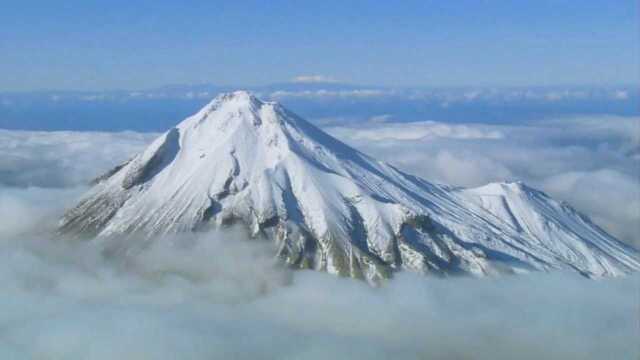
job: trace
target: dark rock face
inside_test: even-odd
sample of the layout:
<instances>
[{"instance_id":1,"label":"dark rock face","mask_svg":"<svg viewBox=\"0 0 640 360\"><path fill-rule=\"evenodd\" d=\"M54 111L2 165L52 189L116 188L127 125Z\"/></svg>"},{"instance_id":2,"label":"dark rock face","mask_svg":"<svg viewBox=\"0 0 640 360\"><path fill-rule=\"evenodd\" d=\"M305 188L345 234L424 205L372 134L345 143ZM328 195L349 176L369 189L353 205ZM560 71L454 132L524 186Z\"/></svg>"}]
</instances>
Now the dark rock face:
<instances>
[{"instance_id":1,"label":"dark rock face","mask_svg":"<svg viewBox=\"0 0 640 360\"><path fill-rule=\"evenodd\" d=\"M178 128L172 128L165 136L164 142L158 148L148 161L141 163L139 159L134 160L135 162L128 172L122 183L122 187L125 189L129 189L145 182L152 178L166 166L171 163L180 150L180 146L179 142L180 136Z\"/></svg>"}]
</instances>

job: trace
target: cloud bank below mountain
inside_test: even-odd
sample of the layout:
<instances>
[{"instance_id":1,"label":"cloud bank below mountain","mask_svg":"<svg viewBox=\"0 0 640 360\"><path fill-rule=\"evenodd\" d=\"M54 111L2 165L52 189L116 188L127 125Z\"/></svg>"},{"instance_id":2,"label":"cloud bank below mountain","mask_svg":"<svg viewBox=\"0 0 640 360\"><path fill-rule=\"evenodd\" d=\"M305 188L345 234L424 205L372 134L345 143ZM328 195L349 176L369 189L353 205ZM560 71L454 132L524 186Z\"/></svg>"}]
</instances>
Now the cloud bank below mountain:
<instances>
[{"instance_id":1,"label":"cloud bank below mountain","mask_svg":"<svg viewBox=\"0 0 640 360\"><path fill-rule=\"evenodd\" d=\"M227 358L304 359L400 358L585 359L635 359L640 351L634 340L638 338L637 313L638 275L617 279L591 281L569 274L545 274L485 279L429 279L410 274L398 274L388 285L375 289L359 282L306 271L292 273L273 264L271 244L251 242L240 230L159 239L145 250L121 254L95 243L68 243L50 235L63 208L72 204L86 188L85 182L141 150L156 134L124 133L30 132L0 131L0 280L4 284L0 304L0 353L11 359L110 359L115 358L194 359ZM497 179L522 179L574 204L626 241L633 242L638 222L637 203L638 119L613 117L562 119L528 125L500 125L424 123L397 124L392 118L381 116L364 125L332 127L327 130L359 148L427 178L469 187Z\"/></svg>"},{"instance_id":2,"label":"cloud bank below mountain","mask_svg":"<svg viewBox=\"0 0 640 360\"><path fill-rule=\"evenodd\" d=\"M639 334L635 321L638 276L594 281L569 274L535 274L513 277L477 279L461 278L433 279L403 272L382 288L372 288L361 282L308 271L290 272L274 264L271 244L251 242L239 231L157 239L151 246L117 255L96 243L70 243L46 237L49 219L56 217L55 209L44 215L38 210L42 196L29 189L12 189L15 203L26 209L21 215L37 220L28 227L8 231L6 225L13 220L3 217L0 226L5 232L0 243L0 279L4 285L0 306L0 352L11 359L109 359L118 358L189 359L233 358L240 359L273 359L434 358L519 359L632 359L639 353L635 340ZM59 193L58 205L76 195Z\"/></svg>"},{"instance_id":3,"label":"cloud bank below mountain","mask_svg":"<svg viewBox=\"0 0 640 360\"><path fill-rule=\"evenodd\" d=\"M378 117L365 124L330 126L326 128L331 134L375 157L392 163L409 172L430 180L460 186L479 186L493 181L510 180L521 180L548 193L555 198L566 201L589 216L615 236L638 247L640 246L640 186L640 118L611 116L583 117L553 119L513 125L451 124L431 122L397 123L389 119L381 123Z\"/></svg>"}]
</instances>

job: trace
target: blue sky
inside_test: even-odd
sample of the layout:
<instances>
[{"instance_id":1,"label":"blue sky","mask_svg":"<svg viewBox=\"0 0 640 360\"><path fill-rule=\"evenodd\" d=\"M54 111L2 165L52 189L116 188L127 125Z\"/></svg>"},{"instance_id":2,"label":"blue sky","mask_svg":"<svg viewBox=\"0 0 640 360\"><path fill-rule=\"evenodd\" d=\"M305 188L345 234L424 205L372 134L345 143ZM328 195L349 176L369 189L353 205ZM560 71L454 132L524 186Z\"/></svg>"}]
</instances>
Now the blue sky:
<instances>
[{"instance_id":1,"label":"blue sky","mask_svg":"<svg viewBox=\"0 0 640 360\"><path fill-rule=\"evenodd\" d=\"M317 74L350 83L408 86L504 85L509 86L578 84L636 84L639 77L639 42L638 6L636 1L325 1L246 1L238 2L190 1L174 2L113 0L100 2L78 1L27 1L5 2L0 13L0 91L47 89L140 89L175 83L211 83L236 85L257 85L283 81L300 75Z\"/></svg>"}]
</instances>

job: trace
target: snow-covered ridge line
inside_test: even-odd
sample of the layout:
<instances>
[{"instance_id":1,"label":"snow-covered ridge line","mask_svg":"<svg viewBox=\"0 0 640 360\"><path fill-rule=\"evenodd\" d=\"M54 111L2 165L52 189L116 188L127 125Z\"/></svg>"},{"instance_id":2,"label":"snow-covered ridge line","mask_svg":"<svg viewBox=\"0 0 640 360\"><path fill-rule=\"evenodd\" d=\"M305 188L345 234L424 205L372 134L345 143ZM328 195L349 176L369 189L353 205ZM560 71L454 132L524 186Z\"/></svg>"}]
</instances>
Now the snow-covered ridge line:
<instances>
[{"instance_id":1,"label":"snow-covered ridge line","mask_svg":"<svg viewBox=\"0 0 640 360\"><path fill-rule=\"evenodd\" d=\"M616 276L640 269L639 253L607 234L569 206L558 203L544 194L519 183L492 184L474 189L460 189L432 183L404 173L351 148L274 102L263 102L247 92L239 91L218 96L201 110L158 138L143 152L102 179L61 221L60 231L79 236L106 238L117 235L138 233L148 237L177 232L198 231L231 223L245 223L253 236L271 239L276 243L278 256L294 268L311 268L345 276L360 277L374 283L400 269L437 274L469 273L479 275L537 270L570 269L588 276Z\"/></svg>"}]
</instances>

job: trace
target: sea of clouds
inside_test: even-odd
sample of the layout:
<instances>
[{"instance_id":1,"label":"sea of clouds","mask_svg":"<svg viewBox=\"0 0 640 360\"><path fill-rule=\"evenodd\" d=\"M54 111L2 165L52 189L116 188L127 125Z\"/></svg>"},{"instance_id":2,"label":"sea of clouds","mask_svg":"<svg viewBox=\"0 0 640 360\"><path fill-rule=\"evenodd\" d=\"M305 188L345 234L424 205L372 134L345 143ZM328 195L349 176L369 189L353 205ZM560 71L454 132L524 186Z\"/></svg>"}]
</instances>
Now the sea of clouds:
<instances>
[{"instance_id":1,"label":"sea of clouds","mask_svg":"<svg viewBox=\"0 0 640 360\"><path fill-rule=\"evenodd\" d=\"M612 116L576 117L541 120L515 125L451 124L432 122L396 123L391 119L381 116L369 120L367 124L327 127L328 132L368 154L396 165L402 169L432 181L467 187L480 186L490 182L508 180L520 180L547 193L558 200L566 201L618 238L640 249L640 118Z\"/></svg>"},{"instance_id":2,"label":"sea of clouds","mask_svg":"<svg viewBox=\"0 0 640 360\"><path fill-rule=\"evenodd\" d=\"M372 288L361 282L309 271L291 272L274 263L271 244L248 239L240 229L158 239L147 247L131 246L129 252L109 252L109 244L68 241L53 235L57 219L86 189L88 180L140 151L156 134L132 133L26 132L0 130L0 283L0 358L5 359L357 359L514 359L636 359L640 353L638 320L639 275L595 281L564 273L481 279L458 278L433 279L402 272L381 288ZM515 126L457 125L430 122L399 124L385 116L357 126L332 126L326 130L362 150L429 179L470 187L495 180L521 179L573 204L623 240L638 245L638 166L639 157L638 119L613 117L559 119ZM136 239L121 239L137 245Z\"/></svg>"}]
</instances>

